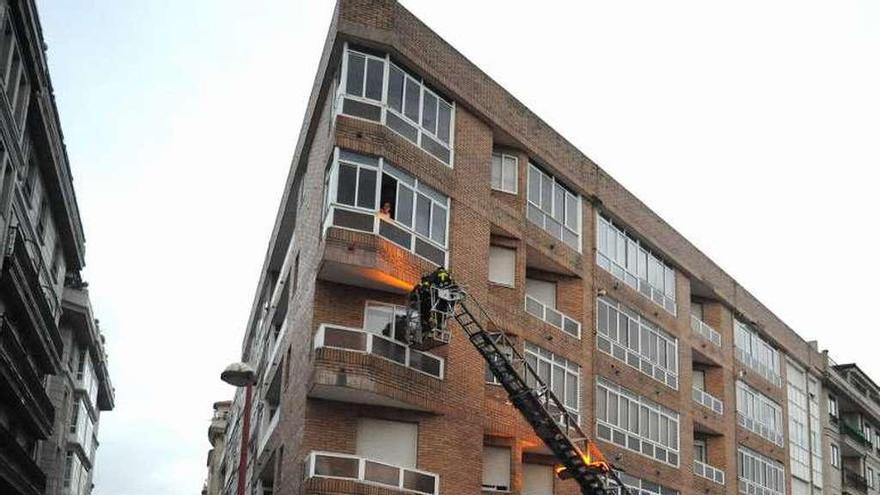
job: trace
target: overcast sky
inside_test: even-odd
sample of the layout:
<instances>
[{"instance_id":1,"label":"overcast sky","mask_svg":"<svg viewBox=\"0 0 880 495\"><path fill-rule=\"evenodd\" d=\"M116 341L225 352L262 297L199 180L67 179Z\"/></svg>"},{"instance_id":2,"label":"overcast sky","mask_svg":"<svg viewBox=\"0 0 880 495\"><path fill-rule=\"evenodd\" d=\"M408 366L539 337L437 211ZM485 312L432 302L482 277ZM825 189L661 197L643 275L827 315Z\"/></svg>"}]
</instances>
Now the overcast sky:
<instances>
[{"instance_id":1,"label":"overcast sky","mask_svg":"<svg viewBox=\"0 0 880 495\"><path fill-rule=\"evenodd\" d=\"M880 3L873 0L769 0L730 2L682 1L496 2L405 0L412 11L685 235L806 339L818 339L838 362L856 361L879 379L875 315L880 277L877 192L880 145ZM233 390L219 381L219 370L238 357L246 320L333 7L323 1L153 0L149 1L39 0L53 81L87 240L87 270L94 308L107 338L111 375L117 391L116 409L101 418L95 494L198 494L206 473L207 431L213 401L231 398Z\"/></svg>"}]
</instances>

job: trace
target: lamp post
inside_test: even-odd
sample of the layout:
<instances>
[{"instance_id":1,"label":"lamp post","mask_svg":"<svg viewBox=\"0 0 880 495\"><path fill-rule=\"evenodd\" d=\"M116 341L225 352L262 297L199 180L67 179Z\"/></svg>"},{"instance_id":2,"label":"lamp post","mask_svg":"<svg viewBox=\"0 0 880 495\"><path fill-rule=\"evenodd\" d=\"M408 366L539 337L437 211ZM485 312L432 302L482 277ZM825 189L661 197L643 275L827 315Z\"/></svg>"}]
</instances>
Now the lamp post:
<instances>
[{"instance_id":1,"label":"lamp post","mask_svg":"<svg viewBox=\"0 0 880 495\"><path fill-rule=\"evenodd\" d=\"M245 387L245 399L241 437L241 444L239 464L237 494L240 495L245 495L246 473L248 450L252 395L252 388L256 381L256 373L252 367L246 363L238 362L229 365L221 374L221 380L238 388Z\"/></svg>"}]
</instances>

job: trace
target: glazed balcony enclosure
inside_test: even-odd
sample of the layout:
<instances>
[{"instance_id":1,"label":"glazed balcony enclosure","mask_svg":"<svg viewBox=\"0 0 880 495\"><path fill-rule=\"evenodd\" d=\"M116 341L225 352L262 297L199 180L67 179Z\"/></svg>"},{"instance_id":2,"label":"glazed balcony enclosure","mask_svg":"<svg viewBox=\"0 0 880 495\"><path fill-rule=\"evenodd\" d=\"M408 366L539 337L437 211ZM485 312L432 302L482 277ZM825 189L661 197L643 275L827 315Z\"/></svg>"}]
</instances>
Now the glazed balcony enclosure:
<instances>
[{"instance_id":1,"label":"glazed balcony enclosure","mask_svg":"<svg viewBox=\"0 0 880 495\"><path fill-rule=\"evenodd\" d=\"M337 149L325 177L325 199L323 208L325 251L319 275L322 279L397 293L407 293L420 276L438 266L446 266L448 261L448 228L450 201L448 197L382 158Z\"/></svg>"}]
</instances>

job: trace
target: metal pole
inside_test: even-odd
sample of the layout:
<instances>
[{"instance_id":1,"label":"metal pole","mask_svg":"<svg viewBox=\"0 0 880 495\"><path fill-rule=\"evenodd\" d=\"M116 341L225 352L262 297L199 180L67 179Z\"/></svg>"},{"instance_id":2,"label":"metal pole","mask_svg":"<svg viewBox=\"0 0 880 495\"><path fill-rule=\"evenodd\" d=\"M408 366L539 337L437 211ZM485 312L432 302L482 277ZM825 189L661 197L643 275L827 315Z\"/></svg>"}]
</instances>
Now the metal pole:
<instances>
[{"instance_id":1,"label":"metal pole","mask_svg":"<svg viewBox=\"0 0 880 495\"><path fill-rule=\"evenodd\" d=\"M237 492L238 495L245 495L246 476L247 465L251 409L252 393L252 384L245 385L245 394L244 415L242 428L241 445Z\"/></svg>"}]
</instances>

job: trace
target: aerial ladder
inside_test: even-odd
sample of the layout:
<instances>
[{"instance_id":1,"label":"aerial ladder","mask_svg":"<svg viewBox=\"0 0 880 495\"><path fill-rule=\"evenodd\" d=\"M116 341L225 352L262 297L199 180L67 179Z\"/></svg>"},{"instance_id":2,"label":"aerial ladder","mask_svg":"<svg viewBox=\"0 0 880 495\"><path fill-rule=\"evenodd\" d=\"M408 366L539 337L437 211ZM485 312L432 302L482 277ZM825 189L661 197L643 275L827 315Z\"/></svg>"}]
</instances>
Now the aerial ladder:
<instances>
[{"instance_id":1,"label":"aerial ladder","mask_svg":"<svg viewBox=\"0 0 880 495\"><path fill-rule=\"evenodd\" d=\"M426 350L449 343L451 335L448 323L452 318L457 322L486 362L490 371L507 392L510 402L521 414L561 464L554 470L559 478L576 480L583 495L629 495L629 490L621 481L617 473L595 444L584 432L575 418L540 377L534 368L515 347L501 328L494 323L488 314L444 268L439 268L423 278L410 294L407 312L406 339L410 346L418 350Z\"/></svg>"}]
</instances>

